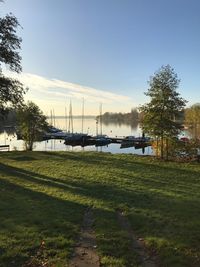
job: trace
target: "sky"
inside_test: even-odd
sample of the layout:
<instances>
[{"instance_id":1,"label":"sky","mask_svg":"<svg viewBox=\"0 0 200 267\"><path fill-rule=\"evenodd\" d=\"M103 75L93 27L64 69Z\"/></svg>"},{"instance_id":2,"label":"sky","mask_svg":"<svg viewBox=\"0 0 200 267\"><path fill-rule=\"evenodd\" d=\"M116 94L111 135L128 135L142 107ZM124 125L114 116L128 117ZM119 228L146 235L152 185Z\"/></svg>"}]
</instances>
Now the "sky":
<instances>
[{"instance_id":1,"label":"sky","mask_svg":"<svg viewBox=\"0 0 200 267\"><path fill-rule=\"evenodd\" d=\"M99 114L99 104L103 103L103 112L130 112L131 108L140 106L150 100L144 94L148 89L148 80L161 66L169 64L173 67L181 81L178 91L188 102L188 106L200 101L200 33L199 29L200 21L200 0L56 0L4 0L4 3L0 3L0 17L10 12L17 17L22 27L18 29L17 34L23 38L21 53L23 72L18 77L29 89L25 99L37 103L46 115L50 114L50 110L54 109L55 115L64 115L65 109L69 107L70 100L72 102L74 115L81 114L83 96L85 101L85 114L94 115ZM16 75L9 72L6 67L5 73L16 78Z\"/></svg>"}]
</instances>

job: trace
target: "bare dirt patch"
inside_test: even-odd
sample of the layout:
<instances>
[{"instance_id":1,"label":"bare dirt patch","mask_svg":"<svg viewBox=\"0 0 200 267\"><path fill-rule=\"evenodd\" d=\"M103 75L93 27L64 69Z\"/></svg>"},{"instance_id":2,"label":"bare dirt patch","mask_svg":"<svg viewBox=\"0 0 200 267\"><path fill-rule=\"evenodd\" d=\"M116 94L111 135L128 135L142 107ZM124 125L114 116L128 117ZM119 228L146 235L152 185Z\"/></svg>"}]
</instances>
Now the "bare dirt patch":
<instances>
[{"instance_id":1,"label":"bare dirt patch","mask_svg":"<svg viewBox=\"0 0 200 267\"><path fill-rule=\"evenodd\" d=\"M141 238L137 238L132 229L128 220L124 215L122 211L117 211L118 220L123 230L124 229L128 233L132 241L132 245L133 251L135 251L139 256L139 258L143 267L154 267L158 266L155 264L155 258L149 255L144 245L144 243L142 239Z\"/></svg>"},{"instance_id":2,"label":"bare dirt patch","mask_svg":"<svg viewBox=\"0 0 200 267\"><path fill-rule=\"evenodd\" d=\"M84 215L83 224L81 231L79 240L77 244L76 245L73 257L69 263L69 267L100 267L100 263L98 255L96 249L97 248L96 243L95 236L94 232L92 228L94 220L93 218L92 209L88 208L85 213Z\"/></svg>"}]
</instances>

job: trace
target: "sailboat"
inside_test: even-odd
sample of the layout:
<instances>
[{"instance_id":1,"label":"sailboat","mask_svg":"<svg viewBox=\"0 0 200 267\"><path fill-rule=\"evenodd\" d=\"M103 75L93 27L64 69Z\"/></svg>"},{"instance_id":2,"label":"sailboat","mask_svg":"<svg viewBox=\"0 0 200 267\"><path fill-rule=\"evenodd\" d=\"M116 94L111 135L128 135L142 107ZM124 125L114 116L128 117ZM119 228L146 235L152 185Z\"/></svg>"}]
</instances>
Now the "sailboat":
<instances>
[{"instance_id":1,"label":"sailboat","mask_svg":"<svg viewBox=\"0 0 200 267\"><path fill-rule=\"evenodd\" d=\"M100 134L98 134L98 121L97 124L97 135L94 137L95 141L95 145L96 147L100 146L104 146L109 144L113 141L106 135L103 135L102 130L102 123L103 125L102 118L102 102L100 105L100 117L99 115L100 123Z\"/></svg>"},{"instance_id":2,"label":"sailboat","mask_svg":"<svg viewBox=\"0 0 200 267\"><path fill-rule=\"evenodd\" d=\"M74 133L73 124L72 106L72 104L70 100L69 115L69 126L68 130L69 134L68 135L65 139L64 145L79 146L84 146L84 143L85 145L87 139L91 137L87 134L81 133ZM84 107L84 102L83 100L83 104L82 113L83 113L82 118L82 132L83 130L83 125Z\"/></svg>"},{"instance_id":3,"label":"sailboat","mask_svg":"<svg viewBox=\"0 0 200 267\"><path fill-rule=\"evenodd\" d=\"M66 135L67 134L60 129L56 127L55 118L55 114L54 110L51 110L50 113L50 127L49 125L48 130L43 136L43 140L56 139L65 139Z\"/></svg>"}]
</instances>

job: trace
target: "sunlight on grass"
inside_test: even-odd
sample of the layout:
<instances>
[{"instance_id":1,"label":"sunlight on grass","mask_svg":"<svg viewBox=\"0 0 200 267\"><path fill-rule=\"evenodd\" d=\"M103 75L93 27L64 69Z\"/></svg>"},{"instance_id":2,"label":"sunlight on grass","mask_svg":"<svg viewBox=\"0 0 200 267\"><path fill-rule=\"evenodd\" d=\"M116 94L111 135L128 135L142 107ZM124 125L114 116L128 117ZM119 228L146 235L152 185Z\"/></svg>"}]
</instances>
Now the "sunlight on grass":
<instances>
[{"instance_id":1,"label":"sunlight on grass","mask_svg":"<svg viewBox=\"0 0 200 267\"><path fill-rule=\"evenodd\" d=\"M200 252L196 249L200 246L198 236L200 225L200 165L196 163L185 163L161 162L150 157L141 157L130 155L113 155L105 153L35 152L0 153L0 210L1 214L0 229L0 267L17 267L22 265L37 254L41 247L41 241L45 244L42 250L42 257L47 258L49 263L65 266L72 254L81 228L84 212L88 206L93 208L95 217L94 228L97 240L97 247L102 266L111 266L124 267L139 266L138 254L132 251L130 238L117 222L116 210L123 210L130 222L133 230L138 237L143 238L146 246L150 253L155 253L162 266L171 267L196 267L200 265Z\"/></svg>"}]
</instances>

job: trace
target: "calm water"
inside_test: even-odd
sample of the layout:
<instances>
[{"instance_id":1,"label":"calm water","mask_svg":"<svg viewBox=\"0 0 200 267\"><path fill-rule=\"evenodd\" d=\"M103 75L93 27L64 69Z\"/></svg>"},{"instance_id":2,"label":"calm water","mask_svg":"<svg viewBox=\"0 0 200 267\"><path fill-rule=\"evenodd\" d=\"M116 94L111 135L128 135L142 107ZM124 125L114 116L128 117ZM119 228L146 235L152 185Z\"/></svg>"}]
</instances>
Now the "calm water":
<instances>
[{"instance_id":1,"label":"calm water","mask_svg":"<svg viewBox=\"0 0 200 267\"><path fill-rule=\"evenodd\" d=\"M120 144L111 144L107 146L103 147L98 147L90 146L82 148L81 146L73 147L64 145L64 140L48 140L50 141L36 142L34 149L36 151L78 151L82 150L87 151L99 151L115 153L127 153L142 154L142 150L140 149L135 150L135 148L130 148L120 149ZM110 124L103 124L102 129L102 133L107 135L111 137L121 137L131 135L137 136L141 136L142 133L139 125L132 126L124 124L116 124L112 123ZM16 135L13 133L7 133L5 132L0 134L0 144L5 144L10 145L10 150L24 150L23 141L16 139ZM97 132L100 133L100 127L97 127L95 119L91 118L88 119L84 119L83 132L92 135L96 135ZM61 118L55 118L55 126L65 131L68 124L65 119ZM73 123L74 132L82 132L82 122L81 118L74 118ZM152 151L150 147L145 148L145 154L152 154Z\"/></svg>"}]
</instances>

